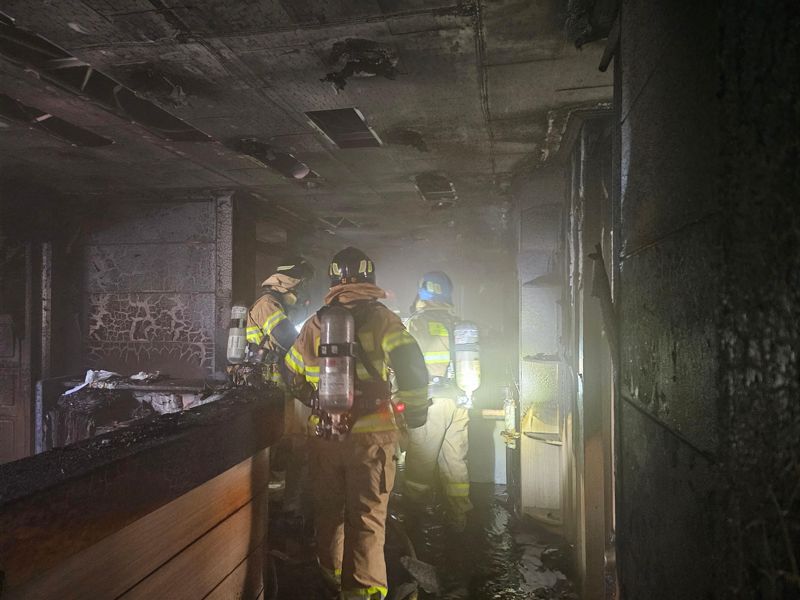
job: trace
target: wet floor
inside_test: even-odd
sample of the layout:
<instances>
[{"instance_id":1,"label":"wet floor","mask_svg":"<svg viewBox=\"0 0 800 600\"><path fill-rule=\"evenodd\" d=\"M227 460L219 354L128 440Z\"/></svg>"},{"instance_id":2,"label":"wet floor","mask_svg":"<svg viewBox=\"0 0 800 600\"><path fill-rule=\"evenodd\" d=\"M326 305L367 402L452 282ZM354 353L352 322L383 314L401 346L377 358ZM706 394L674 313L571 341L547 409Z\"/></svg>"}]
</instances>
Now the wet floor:
<instances>
[{"instance_id":1,"label":"wet floor","mask_svg":"<svg viewBox=\"0 0 800 600\"><path fill-rule=\"evenodd\" d=\"M579 598L567 574L570 562L569 551L558 538L534 527L532 523L514 518L509 509L503 486L473 484L470 496L475 508L470 512L466 531L458 533L449 531L443 524L439 510L435 507L406 514L402 497L402 481L390 503L391 516L387 528L386 557L391 599L448 600L464 599L475 600L570 600ZM317 574L311 539L301 542L302 536L311 537L310 526L303 527L302 519L288 519L276 504L271 506L270 543L277 588L269 598L284 600L302 598L311 600L336 598Z\"/></svg>"}]
</instances>

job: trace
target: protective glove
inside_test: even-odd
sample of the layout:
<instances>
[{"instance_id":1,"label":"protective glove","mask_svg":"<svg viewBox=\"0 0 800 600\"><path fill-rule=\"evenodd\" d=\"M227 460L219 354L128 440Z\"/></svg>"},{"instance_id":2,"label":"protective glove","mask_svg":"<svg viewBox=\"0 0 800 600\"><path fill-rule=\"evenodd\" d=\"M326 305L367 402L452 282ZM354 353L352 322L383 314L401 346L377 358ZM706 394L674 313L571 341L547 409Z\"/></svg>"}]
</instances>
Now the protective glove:
<instances>
[{"instance_id":1,"label":"protective glove","mask_svg":"<svg viewBox=\"0 0 800 600\"><path fill-rule=\"evenodd\" d=\"M426 404L419 406L406 406L404 413L403 412L406 425L409 429L415 429L424 426L427 420L427 415L428 409L431 404L430 399Z\"/></svg>"},{"instance_id":2,"label":"protective glove","mask_svg":"<svg viewBox=\"0 0 800 600\"><path fill-rule=\"evenodd\" d=\"M309 382L305 382L299 386L292 386L290 391L295 398L305 405L313 408L316 398L316 390Z\"/></svg>"}]
</instances>

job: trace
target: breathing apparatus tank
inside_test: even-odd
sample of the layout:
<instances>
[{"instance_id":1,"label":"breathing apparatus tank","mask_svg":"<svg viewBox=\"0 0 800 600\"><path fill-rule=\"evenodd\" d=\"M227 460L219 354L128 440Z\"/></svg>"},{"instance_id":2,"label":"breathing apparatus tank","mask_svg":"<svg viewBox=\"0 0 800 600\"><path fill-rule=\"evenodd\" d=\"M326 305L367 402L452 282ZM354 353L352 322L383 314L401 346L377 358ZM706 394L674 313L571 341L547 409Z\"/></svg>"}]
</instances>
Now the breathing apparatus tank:
<instances>
[{"instance_id":1,"label":"breathing apparatus tank","mask_svg":"<svg viewBox=\"0 0 800 600\"><path fill-rule=\"evenodd\" d=\"M455 369L456 385L471 399L473 394L480 386L481 378L480 367L479 334L478 326L474 323L469 321L461 321L455 325L453 332L455 361Z\"/></svg>"},{"instance_id":2,"label":"breathing apparatus tank","mask_svg":"<svg viewBox=\"0 0 800 600\"><path fill-rule=\"evenodd\" d=\"M346 308L338 306L328 306L319 311L320 327L320 343L318 353L320 361L320 376L318 388L319 408L331 416L334 432L343 417L353 410L355 390L355 324L353 316Z\"/></svg>"},{"instance_id":3,"label":"breathing apparatus tank","mask_svg":"<svg viewBox=\"0 0 800 600\"><path fill-rule=\"evenodd\" d=\"M231 308L231 319L229 329L227 349L227 359L230 364L238 364L245 361L247 348L246 329L246 323L248 312L247 306L236 305Z\"/></svg>"}]
</instances>

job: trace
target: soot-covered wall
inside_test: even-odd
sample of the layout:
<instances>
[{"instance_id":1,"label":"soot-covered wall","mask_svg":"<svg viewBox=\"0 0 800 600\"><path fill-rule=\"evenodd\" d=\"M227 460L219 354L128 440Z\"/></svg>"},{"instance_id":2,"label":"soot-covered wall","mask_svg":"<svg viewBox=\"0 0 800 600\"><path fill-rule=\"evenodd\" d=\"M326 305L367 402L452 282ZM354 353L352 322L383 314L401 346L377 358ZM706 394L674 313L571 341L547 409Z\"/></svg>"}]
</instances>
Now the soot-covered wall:
<instances>
[{"instance_id":1,"label":"soot-covered wall","mask_svg":"<svg viewBox=\"0 0 800 600\"><path fill-rule=\"evenodd\" d=\"M657 600L710 597L713 593L712 566L714 515L713 457L718 449L717 407L718 401L719 338L716 323L722 284L721 215L714 189L718 130L715 97L718 87L716 59L717 15L712 2L623 2L621 8L621 43L616 66L618 71L617 108L621 178L619 217L620 249L619 270L615 294L620 330L618 425L618 553L623 598Z\"/></svg>"},{"instance_id":2,"label":"soot-covered wall","mask_svg":"<svg viewBox=\"0 0 800 600\"><path fill-rule=\"evenodd\" d=\"M728 0L720 13L720 113L722 121L722 155L718 192L724 215L725 280L721 307L720 406L722 505L720 579L726 598L800 598L800 371L797 364L800 345L800 125L800 5L792 0Z\"/></svg>"},{"instance_id":3,"label":"soot-covered wall","mask_svg":"<svg viewBox=\"0 0 800 600\"><path fill-rule=\"evenodd\" d=\"M159 203L128 203L111 206L83 241L82 277L84 293L82 327L83 356L86 366L127 373L143 370L159 370L175 377L209 377L224 359L225 308L230 301L231 277L231 200L223 199L191 202Z\"/></svg>"},{"instance_id":4,"label":"soot-covered wall","mask_svg":"<svg viewBox=\"0 0 800 600\"><path fill-rule=\"evenodd\" d=\"M734 0L722 3L621 3L622 36L618 61L621 186L619 286L616 299L621 327L621 348L618 459L618 540L623 598L787 598L800 596L800 521L797 516L800 499L800 380L797 355L800 344L800 112L796 98L800 97L800 6L790 0Z\"/></svg>"}]
</instances>

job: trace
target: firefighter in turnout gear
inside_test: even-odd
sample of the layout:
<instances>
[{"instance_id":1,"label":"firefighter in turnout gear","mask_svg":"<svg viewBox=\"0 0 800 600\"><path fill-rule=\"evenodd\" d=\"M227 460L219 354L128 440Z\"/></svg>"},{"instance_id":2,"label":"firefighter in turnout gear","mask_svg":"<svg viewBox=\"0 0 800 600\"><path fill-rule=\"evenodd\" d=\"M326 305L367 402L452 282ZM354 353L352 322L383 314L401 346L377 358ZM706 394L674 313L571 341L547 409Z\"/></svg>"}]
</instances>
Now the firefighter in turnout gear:
<instances>
[{"instance_id":1,"label":"firefighter in turnout gear","mask_svg":"<svg viewBox=\"0 0 800 600\"><path fill-rule=\"evenodd\" d=\"M395 314L378 301L387 295L375 283L374 264L361 250L346 247L333 258L330 267L331 288L319 313L306 322L285 360L290 376L289 386L297 397L307 399L315 407L311 422L318 433L311 438L311 458L318 559L327 580L336 584L344 599L356 598L383 600L387 594L387 576L384 558L385 528L388 502L395 478L395 453L400 434L395 416L403 404L405 421L409 428L420 427L425 423L428 406L426 369L419 347ZM389 368L394 372L397 389L393 394L389 382Z\"/></svg>"},{"instance_id":2,"label":"firefighter in turnout gear","mask_svg":"<svg viewBox=\"0 0 800 600\"><path fill-rule=\"evenodd\" d=\"M269 379L282 386L280 374L282 359L298 335L296 329L287 316L287 307L294 305L297 301L299 291L307 280L313 277L313 268L308 261L299 256L285 259L277 268L275 272L262 283L259 296L249 310L247 322L246 335L248 350L251 361L269 364Z\"/></svg>"},{"instance_id":3,"label":"firefighter in turnout gear","mask_svg":"<svg viewBox=\"0 0 800 600\"><path fill-rule=\"evenodd\" d=\"M417 297L414 304L415 311L407 322L408 329L417 341L423 353L429 377L429 395L432 401L426 425L410 432L406 452L405 497L414 505L420 507L432 504L438 490L442 493L448 523L453 530L462 531L466 524L466 514L472 507L469 497L469 477L467 461L469 413L469 400L455 382L454 329L459 320L453 312L452 283L445 273L437 271L425 274L420 281Z\"/></svg>"}]
</instances>

